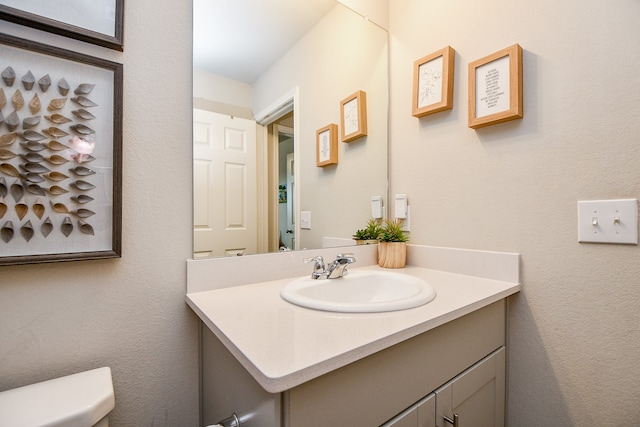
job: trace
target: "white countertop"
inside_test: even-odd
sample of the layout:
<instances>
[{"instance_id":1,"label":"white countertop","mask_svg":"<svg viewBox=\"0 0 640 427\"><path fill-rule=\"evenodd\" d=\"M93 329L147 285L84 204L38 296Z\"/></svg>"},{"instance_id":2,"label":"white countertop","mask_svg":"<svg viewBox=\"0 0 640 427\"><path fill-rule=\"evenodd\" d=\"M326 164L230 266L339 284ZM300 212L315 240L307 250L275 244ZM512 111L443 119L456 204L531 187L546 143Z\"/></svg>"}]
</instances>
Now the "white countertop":
<instances>
[{"instance_id":1,"label":"white countertop","mask_svg":"<svg viewBox=\"0 0 640 427\"><path fill-rule=\"evenodd\" d=\"M279 293L281 288L292 279L285 279L187 294L187 303L265 390L274 393L284 391L460 317L520 291L520 284L418 267L408 266L396 271L421 277L433 286L437 294L432 302L417 308L385 313L332 313L299 307L283 300ZM376 266L361 267L361 269L383 270Z\"/></svg>"}]
</instances>

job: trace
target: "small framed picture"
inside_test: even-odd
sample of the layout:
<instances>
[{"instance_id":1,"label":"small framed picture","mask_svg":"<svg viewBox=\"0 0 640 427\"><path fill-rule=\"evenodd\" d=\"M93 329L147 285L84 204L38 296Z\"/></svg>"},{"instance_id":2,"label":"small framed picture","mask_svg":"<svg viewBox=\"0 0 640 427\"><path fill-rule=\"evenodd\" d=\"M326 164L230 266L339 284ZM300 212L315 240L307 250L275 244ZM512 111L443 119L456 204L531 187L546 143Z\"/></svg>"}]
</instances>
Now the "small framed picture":
<instances>
[{"instance_id":1,"label":"small framed picture","mask_svg":"<svg viewBox=\"0 0 640 427\"><path fill-rule=\"evenodd\" d=\"M0 0L0 19L35 28L40 30L49 32L121 51L123 50L124 0L93 0L89 2L82 0L62 0L50 1L28 0Z\"/></svg>"},{"instance_id":2,"label":"small framed picture","mask_svg":"<svg viewBox=\"0 0 640 427\"><path fill-rule=\"evenodd\" d=\"M316 150L317 166L322 167L338 163L338 151L337 138L338 132L336 124L330 124L316 131Z\"/></svg>"},{"instance_id":3,"label":"small framed picture","mask_svg":"<svg viewBox=\"0 0 640 427\"><path fill-rule=\"evenodd\" d=\"M341 140L344 142L350 142L354 140L367 135L367 121L366 98L366 93L363 91L358 91L341 101L340 109L341 111Z\"/></svg>"},{"instance_id":4,"label":"small framed picture","mask_svg":"<svg viewBox=\"0 0 640 427\"><path fill-rule=\"evenodd\" d=\"M431 54L419 59L414 62L413 81L413 98L412 115L416 117L421 117L453 108L454 68L455 52L453 48L448 46Z\"/></svg>"},{"instance_id":5,"label":"small framed picture","mask_svg":"<svg viewBox=\"0 0 640 427\"><path fill-rule=\"evenodd\" d=\"M475 61L469 64L469 99L468 126L475 129L512 120L523 118L523 105L522 48L516 44Z\"/></svg>"}]
</instances>

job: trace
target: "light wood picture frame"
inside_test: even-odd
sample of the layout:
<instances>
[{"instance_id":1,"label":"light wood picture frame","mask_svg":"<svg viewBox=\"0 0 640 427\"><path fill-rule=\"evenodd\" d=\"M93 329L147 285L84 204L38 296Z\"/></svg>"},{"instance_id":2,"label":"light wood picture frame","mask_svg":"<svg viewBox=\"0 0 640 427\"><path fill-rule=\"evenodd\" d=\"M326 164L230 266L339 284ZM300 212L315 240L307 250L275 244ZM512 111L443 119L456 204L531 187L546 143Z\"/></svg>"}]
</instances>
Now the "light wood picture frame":
<instances>
[{"instance_id":1,"label":"light wood picture frame","mask_svg":"<svg viewBox=\"0 0 640 427\"><path fill-rule=\"evenodd\" d=\"M413 79L413 92L412 115L419 118L428 115L451 109L453 108L454 72L455 54L455 50L449 46L447 46L439 50L419 59L414 62Z\"/></svg>"},{"instance_id":2,"label":"light wood picture frame","mask_svg":"<svg viewBox=\"0 0 640 427\"><path fill-rule=\"evenodd\" d=\"M367 135L367 121L366 92L359 90L353 94L342 100L340 104L341 126L341 140L344 142L349 142Z\"/></svg>"},{"instance_id":3,"label":"light wood picture frame","mask_svg":"<svg viewBox=\"0 0 640 427\"><path fill-rule=\"evenodd\" d=\"M316 131L316 152L317 166L322 167L339 163L338 162L338 133L337 124L330 124Z\"/></svg>"},{"instance_id":4,"label":"light wood picture frame","mask_svg":"<svg viewBox=\"0 0 640 427\"><path fill-rule=\"evenodd\" d=\"M469 68L469 96L468 127L475 129L504 122L523 118L523 82L522 49L517 43L509 47L470 63Z\"/></svg>"}]
</instances>

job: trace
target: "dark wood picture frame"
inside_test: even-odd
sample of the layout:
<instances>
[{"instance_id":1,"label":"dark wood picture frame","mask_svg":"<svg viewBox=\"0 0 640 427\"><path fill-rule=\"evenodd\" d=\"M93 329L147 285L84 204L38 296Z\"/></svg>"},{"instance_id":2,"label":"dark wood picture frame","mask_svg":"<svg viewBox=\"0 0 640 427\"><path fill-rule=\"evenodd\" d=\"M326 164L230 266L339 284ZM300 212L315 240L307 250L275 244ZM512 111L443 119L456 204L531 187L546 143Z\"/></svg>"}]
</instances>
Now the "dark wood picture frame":
<instances>
[{"instance_id":1,"label":"dark wood picture frame","mask_svg":"<svg viewBox=\"0 0 640 427\"><path fill-rule=\"evenodd\" d=\"M0 264L6 265L113 258L121 257L122 197L123 65L106 60L0 33L0 109L5 119L0 125Z\"/></svg>"},{"instance_id":2,"label":"dark wood picture frame","mask_svg":"<svg viewBox=\"0 0 640 427\"><path fill-rule=\"evenodd\" d=\"M113 35L85 28L63 21L54 19L34 13L19 9L15 7L0 4L0 19L67 37L113 49L123 52L124 44L124 0L112 0L113 4L114 22ZM70 1L87 2L84 0L68 0Z\"/></svg>"}]
</instances>

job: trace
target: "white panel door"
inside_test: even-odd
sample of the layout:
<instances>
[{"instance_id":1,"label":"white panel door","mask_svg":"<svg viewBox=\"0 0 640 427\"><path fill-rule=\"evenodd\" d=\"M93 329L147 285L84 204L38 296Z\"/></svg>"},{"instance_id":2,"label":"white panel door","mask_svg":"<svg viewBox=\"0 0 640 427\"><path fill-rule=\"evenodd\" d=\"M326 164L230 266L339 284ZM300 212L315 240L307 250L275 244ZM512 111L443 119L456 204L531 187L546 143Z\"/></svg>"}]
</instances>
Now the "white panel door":
<instances>
[{"instance_id":1,"label":"white panel door","mask_svg":"<svg viewBox=\"0 0 640 427\"><path fill-rule=\"evenodd\" d=\"M202 110L194 109L194 252L196 257L217 256L231 256L257 253L257 244L256 125L254 121L210 112Z\"/></svg>"}]
</instances>

